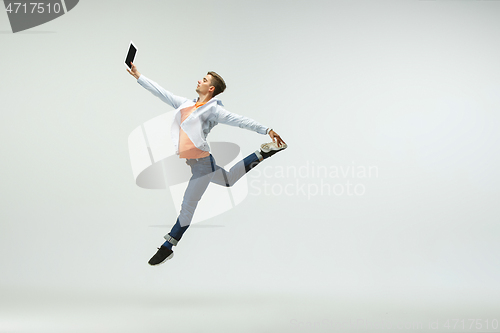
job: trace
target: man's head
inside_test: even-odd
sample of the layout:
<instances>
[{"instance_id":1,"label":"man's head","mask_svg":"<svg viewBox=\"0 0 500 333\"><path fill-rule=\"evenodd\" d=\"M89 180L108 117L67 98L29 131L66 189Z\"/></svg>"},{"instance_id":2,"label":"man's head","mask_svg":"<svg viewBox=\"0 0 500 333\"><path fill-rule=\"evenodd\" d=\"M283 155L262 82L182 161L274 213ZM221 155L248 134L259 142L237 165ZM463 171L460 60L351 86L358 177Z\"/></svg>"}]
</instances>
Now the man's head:
<instances>
[{"instance_id":1,"label":"man's head","mask_svg":"<svg viewBox=\"0 0 500 333\"><path fill-rule=\"evenodd\" d=\"M215 87L214 91L213 96L215 96L221 93L226 89L226 85L222 77L216 73L212 71L210 71L206 74L209 75L211 78L211 85Z\"/></svg>"},{"instance_id":2,"label":"man's head","mask_svg":"<svg viewBox=\"0 0 500 333\"><path fill-rule=\"evenodd\" d=\"M198 81L198 85L195 91L202 95L206 95L211 93L213 97L221 93L226 89L226 85L222 77L216 73L210 70L204 78Z\"/></svg>"}]
</instances>

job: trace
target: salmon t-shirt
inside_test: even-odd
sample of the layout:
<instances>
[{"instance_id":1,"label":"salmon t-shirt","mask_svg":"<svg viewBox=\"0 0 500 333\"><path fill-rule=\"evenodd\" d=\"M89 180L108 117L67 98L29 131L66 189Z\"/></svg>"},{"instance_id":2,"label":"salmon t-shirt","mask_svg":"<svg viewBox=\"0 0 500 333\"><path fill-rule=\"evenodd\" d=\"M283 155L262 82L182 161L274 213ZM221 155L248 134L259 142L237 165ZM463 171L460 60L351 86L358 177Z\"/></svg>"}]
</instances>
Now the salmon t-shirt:
<instances>
[{"instance_id":1,"label":"salmon t-shirt","mask_svg":"<svg viewBox=\"0 0 500 333\"><path fill-rule=\"evenodd\" d=\"M211 154L207 151L203 151L196 147L182 128L180 128L179 133L179 157L188 159L199 158L203 158L208 156ZM181 110L181 123L188 118L195 109L205 104L206 103L197 103L190 107L185 108Z\"/></svg>"}]
</instances>

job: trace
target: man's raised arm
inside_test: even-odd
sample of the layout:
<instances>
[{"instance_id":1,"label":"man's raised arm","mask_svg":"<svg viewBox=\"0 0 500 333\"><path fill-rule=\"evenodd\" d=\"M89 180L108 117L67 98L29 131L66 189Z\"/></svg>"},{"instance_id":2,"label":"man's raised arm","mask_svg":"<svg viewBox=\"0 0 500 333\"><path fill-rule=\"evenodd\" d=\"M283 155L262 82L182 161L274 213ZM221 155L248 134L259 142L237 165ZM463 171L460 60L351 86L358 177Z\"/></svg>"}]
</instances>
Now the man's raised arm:
<instances>
[{"instance_id":1,"label":"man's raised arm","mask_svg":"<svg viewBox=\"0 0 500 333\"><path fill-rule=\"evenodd\" d=\"M188 99L181 97L177 96L166 90L159 85L155 82L147 78L138 71L136 66L132 63L131 70L127 69L130 74L136 78L138 83L164 102L177 109L181 104L185 103Z\"/></svg>"}]
</instances>

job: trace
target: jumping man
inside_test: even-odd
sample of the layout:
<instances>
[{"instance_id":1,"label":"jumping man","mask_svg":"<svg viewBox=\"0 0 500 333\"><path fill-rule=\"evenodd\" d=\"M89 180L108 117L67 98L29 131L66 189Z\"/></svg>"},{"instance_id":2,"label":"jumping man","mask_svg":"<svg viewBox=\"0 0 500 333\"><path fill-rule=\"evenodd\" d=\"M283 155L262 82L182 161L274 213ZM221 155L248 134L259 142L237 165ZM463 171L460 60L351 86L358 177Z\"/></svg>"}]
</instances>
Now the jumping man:
<instances>
[{"instance_id":1,"label":"jumping man","mask_svg":"<svg viewBox=\"0 0 500 333\"><path fill-rule=\"evenodd\" d=\"M226 90L226 85L221 76L214 72L210 72L198 82L196 90L199 98L192 100L174 95L140 73L133 63L131 69L126 70L136 78L138 83L166 103L176 109L173 117L172 132L172 138L176 152L180 158L186 159L186 163L190 166L192 175L185 191L180 213L175 224L165 237L166 241L149 261L149 265L158 265L173 257L172 247L178 244L191 222L197 205L210 182L223 186L230 187L246 173L265 159L286 148L286 144L274 130L246 117L229 112L223 108L221 101L214 97ZM210 149L206 138L211 129L219 123L221 123L251 130L263 135L268 134L273 142L262 144L260 148L237 163L228 171L218 166L210 153Z\"/></svg>"}]
</instances>

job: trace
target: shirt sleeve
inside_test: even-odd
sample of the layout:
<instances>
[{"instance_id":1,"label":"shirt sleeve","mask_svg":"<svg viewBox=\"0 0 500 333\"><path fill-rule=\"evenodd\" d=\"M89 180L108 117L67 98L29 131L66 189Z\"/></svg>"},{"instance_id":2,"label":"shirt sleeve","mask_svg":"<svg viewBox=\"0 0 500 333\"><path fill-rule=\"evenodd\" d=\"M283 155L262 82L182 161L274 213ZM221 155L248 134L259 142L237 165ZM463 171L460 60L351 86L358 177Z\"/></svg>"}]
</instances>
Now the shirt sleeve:
<instances>
[{"instance_id":1,"label":"shirt sleeve","mask_svg":"<svg viewBox=\"0 0 500 333\"><path fill-rule=\"evenodd\" d=\"M155 82L149 79L141 74L137 81L139 84L149 91L154 95L159 98L164 102L177 109L181 105L189 100L185 98L177 96L166 90L159 85Z\"/></svg>"},{"instance_id":2,"label":"shirt sleeve","mask_svg":"<svg viewBox=\"0 0 500 333\"><path fill-rule=\"evenodd\" d=\"M217 115L217 122L220 123L238 127L250 130L262 134L267 134L268 127L266 127L252 119L230 112L221 107L218 107L216 117Z\"/></svg>"}]
</instances>

